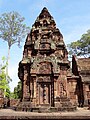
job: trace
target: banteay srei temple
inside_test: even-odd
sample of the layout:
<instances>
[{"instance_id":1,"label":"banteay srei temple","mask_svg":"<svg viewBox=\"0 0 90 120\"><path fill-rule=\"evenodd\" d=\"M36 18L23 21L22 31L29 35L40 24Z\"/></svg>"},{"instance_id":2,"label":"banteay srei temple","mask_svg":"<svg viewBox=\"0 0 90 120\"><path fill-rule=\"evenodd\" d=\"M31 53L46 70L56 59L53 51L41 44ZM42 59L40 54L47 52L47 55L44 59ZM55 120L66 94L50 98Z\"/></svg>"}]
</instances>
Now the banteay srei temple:
<instances>
[{"instance_id":1,"label":"banteay srei temple","mask_svg":"<svg viewBox=\"0 0 90 120\"><path fill-rule=\"evenodd\" d=\"M56 26L56 24L53 18L48 11L47 8L43 8L43 9L40 14L37 18L35 22L32 26L30 33L27 36L26 41L24 46L23 57L19 64L18 74L19 78L22 82L22 96L21 100L16 109L19 110L28 109L32 111L64 111L62 110L72 111L77 109L77 106L84 107L82 106L87 106L90 101L90 58L81 58L77 59L74 55L72 58L72 69L70 66L70 62L68 59L68 52L67 50L64 42L62 33L60 31Z\"/></svg>"}]
</instances>

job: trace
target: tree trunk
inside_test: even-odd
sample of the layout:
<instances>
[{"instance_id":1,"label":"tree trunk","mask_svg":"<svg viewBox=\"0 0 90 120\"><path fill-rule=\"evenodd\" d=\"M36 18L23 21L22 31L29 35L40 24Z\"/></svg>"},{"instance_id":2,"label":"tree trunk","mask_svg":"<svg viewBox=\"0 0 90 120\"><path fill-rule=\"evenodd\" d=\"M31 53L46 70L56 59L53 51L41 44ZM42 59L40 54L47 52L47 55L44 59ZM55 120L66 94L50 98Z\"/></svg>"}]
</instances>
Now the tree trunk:
<instances>
[{"instance_id":1,"label":"tree trunk","mask_svg":"<svg viewBox=\"0 0 90 120\"><path fill-rule=\"evenodd\" d=\"M6 63L7 61L6 65L7 63L6 68L6 81L9 82L8 79L8 68L9 64L10 52L10 47L8 47L8 53Z\"/></svg>"}]
</instances>

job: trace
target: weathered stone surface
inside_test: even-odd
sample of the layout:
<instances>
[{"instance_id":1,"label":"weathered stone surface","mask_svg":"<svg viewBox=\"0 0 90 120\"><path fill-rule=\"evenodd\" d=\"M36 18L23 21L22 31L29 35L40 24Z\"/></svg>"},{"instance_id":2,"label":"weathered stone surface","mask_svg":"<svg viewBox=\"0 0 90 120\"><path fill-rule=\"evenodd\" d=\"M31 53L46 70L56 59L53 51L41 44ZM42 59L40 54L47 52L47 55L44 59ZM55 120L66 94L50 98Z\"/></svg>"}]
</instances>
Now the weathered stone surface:
<instances>
[{"instance_id":1,"label":"weathered stone surface","mask_svg":"<svg viewBox=\"0 0 90 120\"><path fill-rule=\"evenodd\" d=\"M20 99L10 99L10 107L16 106L20 101Z\"/></svg>"},{"instance_id":2,"label":"weathered stone surface","mask_svg":"<svg viewBox=\"0 0 90 120\"><path fill-rule=\"evenodd\" d=\"M53 108L52 111L57 110L67 110L67 111L76 109L76 105L81 104L83 104L83 94L82 83L80 79L79 80L79 75L77 71L76 71L75 60L74 63L73 62L74 66L73 65L74 70L71 72L70 67L70 63L68 59L68 53L65 45L63 40L63 36L60 31L56 26L56 24L53 18L48 11L47 8L43 8L43 9L40 14L37 18L31 29L31 30L26 39L26 41L24 46L23 57L19 64L19 70L18 75L21 81L22 81L22 89L22 101L18 107L17 109L21 108L22 111L24 106L24 104L26 109L32 109L37 111L43 111L46 107L46 111L52 108ZM75 69L76 74L72 73ZM89 92L88 95L89 97Z\"/></svg>"},{"instance_id":3,"label":"weathered stone surface","mask_svg":"<svg viewBox=\"0 0 90 120\"><path fill-rule=\"evenodd\" d=\"M79 108L77 111L73 112L74 111L70 112L64 112L66 111L62 112L58 111L60 112L54 112L53 113L51 112L47 113L43 113L31 112L19 111L21 112L17 111L16 111L9 109L0 109L0 119L3 120L4 119L5 120L6 119L11 120L15 119L13 120L19 120L20 119L24 120L27 119L25 120L29 119L33 120L33 119L37 120L35 119L41 120L45 120L45 119L49 120L50 118L50 120L54 119L58 120L56 119L60 120L59 119L61 120L62 119L66 120L64 119L72 119L70 120L75 119L76 120L77 119L78 120L83 119L88 120L86 119L90 120L90 111L85 109L86 108ZM55 111L56 108L54 108L54 111Z\"/></svg>"},{"instance_id":4,"label":"weathered stone surface","mask_svg":"<svg viewBox=\"0 0 90 120\"><path fill-rule=\"evenodd\" d=\"M72 70L73 74L79 77L78 80L77 84L77 88L79 88L78 91L77 95L79 104L79 106L88 106L89 105L88 101L90 100L90 58L80 58L78 59L74 56L73 55L72 62Z\"/></svg>"}]
</instances>

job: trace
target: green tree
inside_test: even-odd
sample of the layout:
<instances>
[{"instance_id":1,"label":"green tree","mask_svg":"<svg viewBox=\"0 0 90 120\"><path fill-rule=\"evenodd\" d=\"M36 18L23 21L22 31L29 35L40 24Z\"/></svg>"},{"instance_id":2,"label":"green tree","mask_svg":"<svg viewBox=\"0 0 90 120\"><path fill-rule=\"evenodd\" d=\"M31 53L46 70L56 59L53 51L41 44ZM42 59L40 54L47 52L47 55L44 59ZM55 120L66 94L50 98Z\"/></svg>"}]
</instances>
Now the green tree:
<instances>
[{"instance_id":1,"label":"green tree","mask_svg":"<svg viewBox=\"0 0 90 120\"><path fill-rule=\"evenodd\" d=\"M20 81L19 80L18 84L14 89L13 95L14 93L13 97L16 99L18 99L22 97L22 82Z\"/></svg>"},{"instance_id":2,"label":"green tree","mask_svg":"<svg viewBox=\"0 0 90 120\"><path fill-rule=\"evenodd\" d=\"M10 90L9 83L11 80L9 76L6 75L6 71L6 69L7 65L6 60L4 56L2 59L2 64L0 66L0 89L2 90L4 97L8 97L9 99L10 95ZM7 76L7 80L6 77L6 76Z\"/></svg>"},{"instance_id":3,"label":"green tree","mask_svg":"<svg viewBox=\"0 0 90 120\"><path fill-rule=\"evenodd\" d=\"M90 57L90 30L88 30L87 33L83 34L81 37L81 39L76 41L77 42L73 42L70 44L68 44L69 52L70 55L74 54L78 56Z\"/></svg>"},{"instance_id":4,"label":"green tree","mask_svg":"<svg viewBox=\"0 0 90 120\"><path fill-rule=\"evenodd\" d=\"M1 38L8 43L8 52L7 59L7 63L9 63L10 52L11 46L15 44L16 42L18 45L19 47L21 42L22 42L22 38L24 38L27 33L27 31L28 33L30 29L29 27L25 27L27 26L22 22L24 21L24 17L20 17L22 16L17 12L16 12L12 11L14 12L5 13L1 15L0 20L0 38ZM7 66L7 69L6 70L8 76L8 64Z\"/></svg>"}]
</instances>

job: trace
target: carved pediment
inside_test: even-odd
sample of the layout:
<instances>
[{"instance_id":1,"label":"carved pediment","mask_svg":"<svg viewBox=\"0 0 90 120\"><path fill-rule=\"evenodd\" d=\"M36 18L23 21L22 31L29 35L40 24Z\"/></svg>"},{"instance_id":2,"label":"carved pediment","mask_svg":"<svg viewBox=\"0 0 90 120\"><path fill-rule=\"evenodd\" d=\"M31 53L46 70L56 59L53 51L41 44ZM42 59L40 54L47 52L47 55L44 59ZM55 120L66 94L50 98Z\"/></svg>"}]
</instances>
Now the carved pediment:
<instances>
[{"instance_id":1,"label":"carved pediment","mask_svg":"<svg viewBox=\"0 0 90 120\"><path fill-rule=\"evenodd\" d=\"M42 62L44 63L39 63L38 72L38 74L51 74L52 72L51 64L47 62Z\"/></svg>"},{"instance_id":2,"label":"carved pediment","mask_svg":"<svg viewBox=\"0 0 90 120\"><path fill-rule=\"evenodd\" d=\"M55 56L48 56L49 57L41 56L41 55L36 57L36 58L32 60L31 71L30 72L32 74L32 73L40 74L40 72L39 71L42 71L42 73L44 73L45 74L45 72L43 72L45 70L45 71L48 71L48 74L51 74L51 70L54 74L59 74L60 73L59 67L56 60L56 57ZM46 69L45 68L46 68ZM49 71L50 70L50 71ZM47 73L47 72L46 72Z\"/></svg>"}]
</instances>

